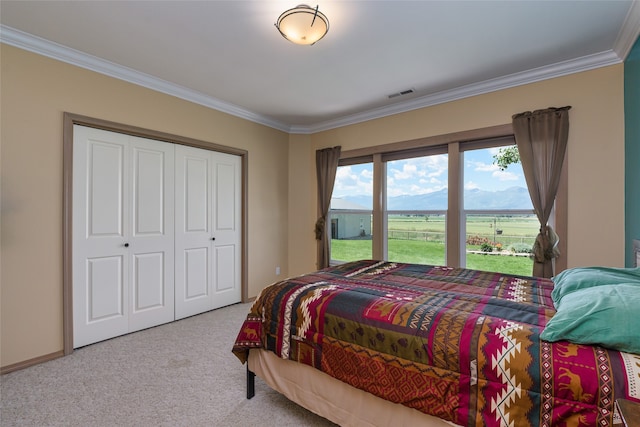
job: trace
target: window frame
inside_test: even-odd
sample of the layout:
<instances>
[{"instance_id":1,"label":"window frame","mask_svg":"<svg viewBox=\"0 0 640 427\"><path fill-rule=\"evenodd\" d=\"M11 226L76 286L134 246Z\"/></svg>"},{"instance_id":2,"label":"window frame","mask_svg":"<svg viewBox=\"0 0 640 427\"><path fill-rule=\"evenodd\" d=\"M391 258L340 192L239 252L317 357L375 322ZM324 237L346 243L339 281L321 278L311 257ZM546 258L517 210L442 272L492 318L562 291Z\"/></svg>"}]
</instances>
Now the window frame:
<instances>
[{"instance_id":1,"label":"window frame","mask_svg":"<svg viewBox=\"0 0 640 427\"><path fill-rule=\"evenodd\" d=\"M460 230L459 263L460 267L467 267L466 252L466 242L467 232L466 228L467 218L470 215L527 215L531 214L535 215L534 209L469 209L465 209L464 204L464 200L462 197L461 201L459 221ZM463 153L470 151L492 148L516 145L514 134L506 136L470 141L460 144L461 161L463 161ZM461 176L464 177L464 165L462 165ZM462 187L459 193L462 195L464 190ZM554 220L552 215L550 222Z\"/></svg>"},{"instance_id":2,"label":"window frame","mask_svg":"<svg viewBox=\"0 0 640 427\"><path fill-rule=\"evenodd\" d=\"M483 128L384 144L352 150L342 151L339 166L343 166L361 163L373 163L373 180L372 255L374 259L385 259L387 239L375 236L386 236L386 198L382 197L386 192L386 161L435 154L448 154L449 162L448 181L449 195L448 200L446 232L446 248L445 259L448 266L461 267L461 256L465 243L462 237L462 222L466 213L463 205L462 152L475 149L514 145L515 140L512 123ZM555 271L559 272L567 268L567 209L568 201L567 156L565 156L560 182L551 221L561 238L559 243L561 256L556 259Z\"/></svg>"}]
</instances>

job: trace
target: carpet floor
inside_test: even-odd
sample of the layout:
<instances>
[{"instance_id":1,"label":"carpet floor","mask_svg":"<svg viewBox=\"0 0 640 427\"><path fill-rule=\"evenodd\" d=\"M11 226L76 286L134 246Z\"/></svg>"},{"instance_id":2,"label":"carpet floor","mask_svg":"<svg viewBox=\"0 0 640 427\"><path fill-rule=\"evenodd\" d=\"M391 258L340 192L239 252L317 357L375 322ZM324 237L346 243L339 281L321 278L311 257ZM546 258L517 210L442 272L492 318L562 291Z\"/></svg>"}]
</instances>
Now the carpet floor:
<instances>
[{"instance_id":1,"label":"carpet floor","mask_svg":"<svg viewBox=\"0 0 640 427\"><path fill-rule=\"evenodd\" d=\"M237 304L185 319L98 343L75 350L72 355L4 375L0 379L0 425L5 426L230 426L336 426L330 422L291 402L256 378L256 397L246 400L246 367L230 352L236 335L251 304Z\"/></svg>"}]
</instances>

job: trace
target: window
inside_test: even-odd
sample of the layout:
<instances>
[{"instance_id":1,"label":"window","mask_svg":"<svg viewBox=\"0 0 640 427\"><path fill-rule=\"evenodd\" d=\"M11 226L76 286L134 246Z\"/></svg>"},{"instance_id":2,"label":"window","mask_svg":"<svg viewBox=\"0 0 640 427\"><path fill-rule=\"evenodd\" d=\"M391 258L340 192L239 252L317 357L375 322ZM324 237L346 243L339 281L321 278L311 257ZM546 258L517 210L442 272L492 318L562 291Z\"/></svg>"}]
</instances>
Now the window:
<instances>
[{"instance_id":1,"label":"window","mask_svg":"<svg viewBox=\"0 0 640 427\"><path fill-rule=\"evenodd\" d=\"M447 214L448 154L436 154L397 160L391 160L386 162L386 199L387 257L389 261L438 265L445 265L446 234L445 229Z\"/></svg>"},{"instance_id":2,"label":"window","mask_svg":"<svg viewBox=\"0 0 640 427\"><path fill-rule=\"evenodd\" d=\"M339 166L337 170L330 210L331 232L331 259L342 262L372 258L372 238L373 162L359 164Z\"/></svg>"},{"instance_id":3,"label":"window","mask_svg":"<svg viewBox=\"0 0 640 427\"><path fill-rule=\"evenodd\" d=\"M532 262L529 256L539 225L533 211L521 166L516 164L503 171L493 164L498 148L515 144L510 125L496 127L344 152L336 178L331 210L332 243L331 258L333 263L369 258L403 262L466 267L476 269L526 275L531 275Z\"/></svg>"},{"instance_id":4,"label":"window","mask_svg":"<svg viewBox=\"0 0 640 427\"><path fill-rule=\"evenodd\" d=\"M499 148L495 147L464 150L463 145L463 201L462 228L465 239L461 256L461 265L474 269L524 275L530 275L534 264L529 255L539 228L539 223L534 213L521 165L512 163L506 170L501 170L493 164L494 156L498 154Z\"/></svg>"}]
</instances>

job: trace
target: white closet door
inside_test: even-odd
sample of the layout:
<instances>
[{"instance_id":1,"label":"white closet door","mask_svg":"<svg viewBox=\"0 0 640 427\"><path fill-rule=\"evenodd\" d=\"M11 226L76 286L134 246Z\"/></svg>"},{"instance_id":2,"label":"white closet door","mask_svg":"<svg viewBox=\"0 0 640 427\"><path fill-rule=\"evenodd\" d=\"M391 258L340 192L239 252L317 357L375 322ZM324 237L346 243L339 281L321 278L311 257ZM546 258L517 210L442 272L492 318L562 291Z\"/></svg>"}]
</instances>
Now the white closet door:
<instances>
[{"instance_id":1,"label":"white closet door","mask_svg":"<svg viewBox=\"0 0 640 427\"><path fill-rule=\"evenodd\" d=\"M130 137L131 177L130 235L128 253L130 259L129 282L129 332L146 328L175 320L174 319L174 145L168 143L134 137Z\"/></svg>"},{"instance_id":2,"label":"white closet door","mask_svg":"<svg viewBox=\"0 0 640 427\"><path fill-rule=\"evenodd\" d=\"M82 346L128 332L128 313L129 295L127 285L127 274L129 267L128 250L125 246L128 230L128 198L125 193L129 183L128 158L126 154L128 146L128 136L77 126L74 128L73 179L73 269L74 347Z\"/></svg>"},{"instance_id":3,"label":"white closet door","mask_svg":"<svg viewBox=\"0 0 640 427\"><path fill-rule=\"evenodd\" d=\"M73 275L74 347L78 347L133 331L174 320L173 287L174 254L173 249L173 145L76 125L74 129L73 208Z\"/></svg>"},{"instance_id":4,"label":"white closet door","mask_svg":"<svg viewBox=\"0 0 640 427\"><path fill-rule=\"evenodd\" d=\"M213 272L214 276L213 291L213 309L236 303L241 301L240 273L241 245L241 229L240 225L241 211L241 160L239 156L213 152L213 159L214 170L213 177L213 198L214 202L212 224L215 238L213 250Z\"/></svg>"},{"instance_id":5,"label":"white closet door","mask_svg":"<svg viewBox=\"0 0 640 427\"><path fill-rule=\"evenodd\" d=\"M176 185L175 240L176 261L175 266L175 318L179 319L209 310L213 304L211 284L212 278L211 252L214 235L211 226L212 193L211 188L211 155L209 151L183 146L176 146L175 181Z\"/></svg>"},{"instance_id":6,"label":"white closet door","mask_svg":"<svg viewBox=\"0 0 640 427\"><path fill-rule=\"evenodd\" d=\"M176 286L176 319L182 318L241 301L240 274L240 193L241 166L240 157L184 146L176 146Z\"/></svg>"}]
</instances>

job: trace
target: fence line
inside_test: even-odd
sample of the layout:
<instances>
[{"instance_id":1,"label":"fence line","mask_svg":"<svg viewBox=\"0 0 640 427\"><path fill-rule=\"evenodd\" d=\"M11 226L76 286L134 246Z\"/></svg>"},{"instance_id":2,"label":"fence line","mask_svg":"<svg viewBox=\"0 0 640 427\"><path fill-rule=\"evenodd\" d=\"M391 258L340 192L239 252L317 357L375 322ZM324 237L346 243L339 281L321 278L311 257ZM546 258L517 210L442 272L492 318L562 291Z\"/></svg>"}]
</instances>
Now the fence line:
<instances>
[{"instance_id":1,"label":"fence line","mask_svg":"<svg viewBox=\"0 0 640 427\"><path fill-rule=\"evenodd\" d=\"M445 243L445 232L414 231L404 230L396 230L388 229L388 239L407 240L414 240L440 242ZM504 246L505 245L517 243L533 245L536 236L522 236L501 234L496 236L496 241L493 243L500 243ZM494 235L491 231L491 233L477 233L471 234L467 233L465 240L476 237L487 238L489 242L493 241Z\"/></svg>"}]
</instances>

